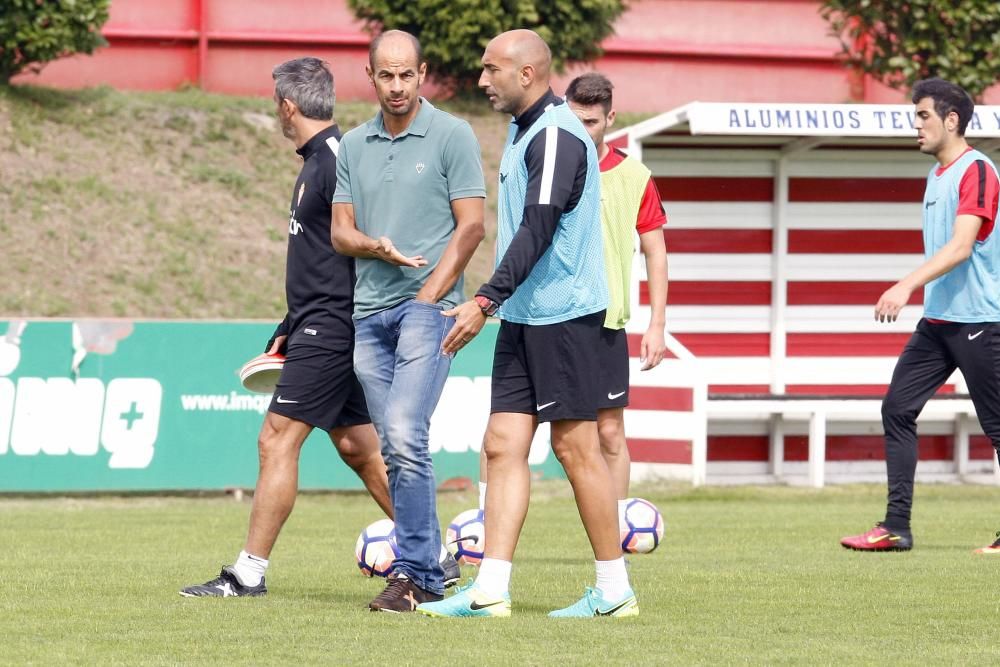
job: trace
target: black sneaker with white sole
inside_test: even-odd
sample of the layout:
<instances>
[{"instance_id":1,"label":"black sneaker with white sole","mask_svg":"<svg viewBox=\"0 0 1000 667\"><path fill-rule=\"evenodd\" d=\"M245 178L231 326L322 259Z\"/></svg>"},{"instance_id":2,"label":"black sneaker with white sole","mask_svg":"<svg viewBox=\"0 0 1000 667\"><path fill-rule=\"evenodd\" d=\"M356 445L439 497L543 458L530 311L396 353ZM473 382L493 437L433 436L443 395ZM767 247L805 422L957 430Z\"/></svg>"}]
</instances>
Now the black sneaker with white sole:
<instances>
[{"instance_id":1,"label":"black sneaker with white sole","mask_svg":"<svg viewBox=\"0 0 1000 667\"><path fill-rule=\"evenodd\" d=\"M460 565L451 553L446 551L444 557L440 562L444 573L443 582L446 589L458 583L461 578L461 572Z\"/></svg>"},{"instance_id":2,"label":"black sneaker with white sole","mask_svg":"<svg viewBox=\"0 0 1000 667\"><path fill-rule=\"evenodd\" d=\"M253 597L266 595L267 591L263 576L258 586L246 586L241 583L230 566L225 566L218 577L205 583L184 588L178 593L186 597Z\"/></svg>"}]
</instances>

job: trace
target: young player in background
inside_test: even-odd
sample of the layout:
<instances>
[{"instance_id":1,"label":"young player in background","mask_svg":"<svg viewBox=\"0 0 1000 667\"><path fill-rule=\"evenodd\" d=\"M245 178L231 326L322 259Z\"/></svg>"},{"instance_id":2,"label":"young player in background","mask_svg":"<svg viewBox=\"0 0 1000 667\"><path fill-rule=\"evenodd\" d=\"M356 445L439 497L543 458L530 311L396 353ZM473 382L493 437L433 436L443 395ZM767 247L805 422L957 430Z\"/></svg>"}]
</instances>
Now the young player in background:
<instances>
[{"instance_id":1,"label":"young player in background","mask_svg":"<svg viewBox=\"0 0 1000 667\"><path fill-rule=\"evenodd\" d=\"M565 96L568 105L581 121L596 145L601 173L601 211L605 263L609 292L609 304L601 334L602 380L598 414L598 428L602 453L613 478L617 495L620 524L629 493L630 461L624 430L624 409L629 403L629 356L625 326L630 316L630 282L636 232L645 262L651 314L649 323L640 343L641 370L653 369L662 361L665 349L664 335L667 294L667 256L662 228L667 222L661 199L649 170L643 164L605 142L605 135L614 122L613 85L603 74L592 72L576 78L568 86Z\"/></svg>"},{"instance_id":2,"label":"young player in background","mask_svg":"<svg viewBox=\"0 0 1000 667\"><path fill-rule=\"evenodd\" d=\"M981 425L1000 455L1000 240L995 229L998 205L998 180L996 167L986 155L968 146L964 135L975 105L966 90L940 78L917 82L912 93L919 150L938 160L928 176L923 205L923 233L926 262L882 294L875 307L875 321L894 322L914 291L924 287L924 315L898 360L882 407L888 487L886 518L864 534L842 538L842 546L861 551L905 551L913 547L910 523L918 445L916 419L926 403L958 367L965 379ZM1000 553L1000 538L993 545L977 550L981 553Z\"/></svg>"}]
</instances>

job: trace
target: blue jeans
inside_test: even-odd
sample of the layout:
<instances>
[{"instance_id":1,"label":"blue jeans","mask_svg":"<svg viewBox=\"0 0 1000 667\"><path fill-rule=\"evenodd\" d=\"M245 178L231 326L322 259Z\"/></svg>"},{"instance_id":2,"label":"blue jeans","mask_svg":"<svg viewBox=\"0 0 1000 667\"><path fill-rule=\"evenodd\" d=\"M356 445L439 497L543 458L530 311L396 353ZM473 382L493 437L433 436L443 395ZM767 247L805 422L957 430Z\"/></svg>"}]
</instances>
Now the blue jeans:
<instances>
[{"instance_id":1,"label":"blue jeans","mask_svg":"<svg viewBox=\"0 0 1000 667\"><path fill-rule=\"evenodd\" d=\"M397 542L401 556L394 564L394 572L406 575L423 590L443 595L443 572L439 562L441 543L440 530L436 509L436 488L428 437L430 420L439 400L449 372L451 358L441 353L442 342L455 320L441 315L443 307L409 299L389 308L356 321L355 370L364 390L371 418L380 438L382 453L388 469L389 488L394 510Z\"/></svg>"}]
</instances>

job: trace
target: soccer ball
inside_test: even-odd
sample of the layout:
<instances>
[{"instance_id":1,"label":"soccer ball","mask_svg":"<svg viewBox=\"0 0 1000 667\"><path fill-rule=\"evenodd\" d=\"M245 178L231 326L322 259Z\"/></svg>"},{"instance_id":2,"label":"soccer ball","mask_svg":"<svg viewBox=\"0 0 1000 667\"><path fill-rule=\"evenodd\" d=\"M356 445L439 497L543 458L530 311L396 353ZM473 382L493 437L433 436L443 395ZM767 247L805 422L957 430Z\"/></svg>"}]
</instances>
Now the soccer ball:
<instances>
[{"instance_id":1,"label":"soccer ball","mask_svg":"<svg viewBox=\"0 0 1000 667\"><path fill-rule=\"evenodd\" d=\"M362 574L369 577L375 576L386 577L391 571L394 561L400 555L396 540L395 528L392 520L385 518L374 522L365 528L361 533L356 543L355 553L358 566Z\"/></svg>"},{"instance_id":2,"label":"soccer ball","mask_svg":"<svg viewBox=\"0 0 1000 667\"><path fill-rule=\"evenodd\" d=\"M477 565L483 560L485 545L484 512L479 509L471 509L459 513L451 522L446 533L446 546L458 562L471 565Z\"/></svg>"},{"instance_id":3,"label":"soccer ball","mask_svg":"<svg viewBox=\"0 0 1000 667\"><path fill-rule=\"evenodd\" d=\"M624 552L633 554L640 553L649 553L656 549L664 536L664 520L655 505L648 501L640 498L630 498L625 501L626 505L620 529L621 545Z\"/></svg>"}]
</instances>

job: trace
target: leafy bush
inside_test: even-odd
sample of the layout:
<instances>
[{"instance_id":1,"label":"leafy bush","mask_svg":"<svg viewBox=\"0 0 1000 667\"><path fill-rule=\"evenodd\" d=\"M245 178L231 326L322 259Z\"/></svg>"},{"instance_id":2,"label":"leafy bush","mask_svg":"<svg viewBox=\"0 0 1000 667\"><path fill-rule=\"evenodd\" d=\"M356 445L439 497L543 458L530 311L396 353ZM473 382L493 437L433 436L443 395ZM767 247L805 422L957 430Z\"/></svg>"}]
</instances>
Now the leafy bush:
<instances>
[{"instance_id":1,"label":"leafy bush","mask_svg":"<svg viewBox=\"0 0 1000 667\"><path fill-rule=\"evenodd\" d=\"M613 32L613 22L624 10L625 0L348 0L349 6L370 32L377 33L385 29L399 29L412 33L420 39L431 75L439 82L461 90L474 87L481 70L480 58L487 43L501 32L516 28L534 29L552 49L554 68L560 72L568 62L593 60L601 54L600 43Z\"/></svg>"},{"instance_id":2,"label":"leafy bush","mask_svg":"<svg viewBox=\"0 0 1000 667\"><path fill-rule=\"evenodd\" d=\"M2 0L3 7L0 11L0 82L8 82L14 75L26 70L38 71L43 64L61 57L76 53L90 54L98 47L107 45L99 31L108 18L109 0Z\"/></svg>"},{"instance_id":3,"label":"leafy bush","mask_svg":"<svg viewBox=\"0 0 1000 667\"><path fill-rule=\"evenodd\" d=\"M960 85L977 98L1000 78L1000 3L995 0L909 0L902 2L891 0L825 0L820 11L840 40L846 62L893 88L910 88L915 81L936 75Z\"/></svg>"}]
</instances>

